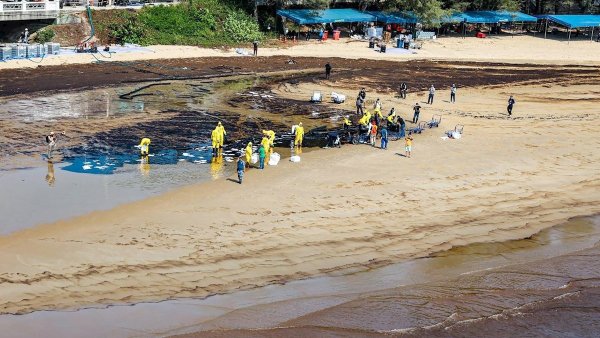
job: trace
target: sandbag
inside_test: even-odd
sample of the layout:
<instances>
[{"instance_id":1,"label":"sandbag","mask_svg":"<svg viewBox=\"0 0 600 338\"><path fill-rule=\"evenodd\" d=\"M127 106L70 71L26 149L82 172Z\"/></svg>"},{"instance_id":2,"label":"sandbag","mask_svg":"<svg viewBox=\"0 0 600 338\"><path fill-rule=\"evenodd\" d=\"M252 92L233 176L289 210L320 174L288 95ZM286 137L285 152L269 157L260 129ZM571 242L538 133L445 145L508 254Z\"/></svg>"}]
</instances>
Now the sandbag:
<instances>
[{"instance_id":1,"label":"sandbag","mask_svg":"<svg viewBox=\"0 0 600 338\"><path fill-rule=\"evenodd\" d=\"M253 153L251 156L251 164L255 164L258 163L259 159L259 154L257 153Z\"/></svg>"},{"instance_id":2,"label":"sandbag","mask_svg":"<svg viewBox=\"0 0 600 338\"><path fill-rule=\"evenodd\" d=\"M268 165L272 166L276 166L280 160L280 155L277 153L272 153L270 156L268 163Z\"/></svg>"},{"instance_id":3,"label":"sandbag","mask_svg":"<svg viewBox=\"0 0 600 338\"><path fill-rule=\"evenodd\" d=\"M452 138L455 139L460 139L462 135L460 135L462 134L456 131L453 131L451 134Z\"/></svg>"},{"instance_id":4,"label":"sandbag","mask_svg":"<svg viewBox=\"0 0 600 338\"><path fill-rule=\"evenodd\" d=\"M295 155L290 157L290 161L296 163L300 162L301 158L299 157L301 156Z\"/></svg>"}]
</instances>

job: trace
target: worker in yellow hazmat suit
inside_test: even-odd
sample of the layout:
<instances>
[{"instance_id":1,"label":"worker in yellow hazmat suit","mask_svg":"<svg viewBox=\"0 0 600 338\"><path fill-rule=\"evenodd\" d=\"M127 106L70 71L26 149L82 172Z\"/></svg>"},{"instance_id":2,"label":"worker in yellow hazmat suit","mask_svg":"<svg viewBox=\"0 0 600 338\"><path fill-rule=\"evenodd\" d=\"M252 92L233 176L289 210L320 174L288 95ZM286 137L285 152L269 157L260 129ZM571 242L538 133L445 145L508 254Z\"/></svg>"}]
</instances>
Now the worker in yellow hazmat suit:
<instances>
[{"instance_id":1,"label":"worker in yellow hazmat suit","mask_svg":"<svg viewBox=\"0 0 600 338\"><path fill-rule=\"evenodd\" d=\"M217 126L216 126L215 130L217 130L219 138L218 139L218 147L221 148L223 147L225 135L226 135L226 131L225 131L224 127L221 122L218 122Z\"/></svg>"},{"instance_id":2,"label":"worker in yellow hazmat suit","mask_svg":"<svg viewBox=\"0 0 600 338\"><path fill-rule=\"evenodd\" d=\"M219 132L216 127L211 133L211 140L213 157L216 156L217 156L219 147Z\"/></svg>"},{"instance_id":3,"label":"worker in yellow hazmat suit","mask_svg":"<svg viewBox=\"0 0 600 338\"><path fill-rule=\"evenodd\" d=\"M347 130L352 124L351 119L350 121L349 116L345 116L343 122L343 126L344 130Z\"/></svg>"},{"instance_id":4,"label":"worker in yellow hazmat suit","mask_svg":"<svg viewBox=\"0 0 600 338\"><path fill-rule=\"evenodd\" d=\"M263 135L264 135L268 138L269 142L269 148L264 148L266 149L264 150L268 152L268 149L274 146L275 132L271 130L263 130Z\"/></svg>"},{"instance_id":5,"label":"worker in yellow hazmat suit","mask_svg":"<svg viewBox=\"0 0 600 338\"><path fill-rule=\"evenodd\" d=\"M295 138L294 145L297 147L302 147L303 138L304 134L304 129L301 121L295 129Z\"/></svg>"},{"instance_id":6,"label":"worker in yellow hazmat suit","mask_svg":"<svg viewBox=\"0 0 600 338\"><path fill-rule=\"evenodd\" d=\"M139 145L140 149L140 154L143 156L145 156L149 154L149 146L151 142L152 141L148 138L142 138L142 139Z\"/></svg>"},{"instance_id":7,"label":"worker in yellow hazmat suit","mask_svg":"<svg viewBox=\"0 0 600 338\"><path fill-rule=\"evenodd\" d=\"M359 125L360 124L364 126L368 126L369 122L370 124L371 116L372 116L370 112L369 111L365 111L365 112L359 121Z\"/></svg>"},{"instance_id":8,"label":"worker in yellow hazmat suit","mask_svg":"<svg viewBox=\"0 0 600 338\"><path fill-rule=\"evenodd\" d=\"M381 110L375 110L374 116L378 124L379 123L381 122L379 121L383 121L383 116L381 112Z\"/></svg>"},{"instance_id":9,"label":"worker in yellow hazmat suit","mask_svg":"<svg viewBox=\"0 0 600 338\"><path fill-rule=\"evenodd\" d=\"M261 145L264 147L265 153L269 154L268 153L270 149L270 142L268 137L267 136L263 136L262 140L261 141Z\"/></svg>"},{"instance_id":10,"label":"worker in yellow hazmat suit","mask_svg":"<svg viewBox=\"0 0 600 338\"><path fill-rule=\"evenodd\" d=\"M389 124L395 124L395 120L396 116L395 110L393 107L388 116L387 115L387 120Z\"/></svg>"},{"instance_id":11,"label":"worker in yellow hazmat suit","mask_svg":"<svg viewBox=\"0 0 600 338\"><path fill-rule=\"evenodd\" d=\"M253 151L252 142L249 142L246 147L245 150L246 167L249 167L251 162L251 159Z\"/></svg>"}]
</instances>

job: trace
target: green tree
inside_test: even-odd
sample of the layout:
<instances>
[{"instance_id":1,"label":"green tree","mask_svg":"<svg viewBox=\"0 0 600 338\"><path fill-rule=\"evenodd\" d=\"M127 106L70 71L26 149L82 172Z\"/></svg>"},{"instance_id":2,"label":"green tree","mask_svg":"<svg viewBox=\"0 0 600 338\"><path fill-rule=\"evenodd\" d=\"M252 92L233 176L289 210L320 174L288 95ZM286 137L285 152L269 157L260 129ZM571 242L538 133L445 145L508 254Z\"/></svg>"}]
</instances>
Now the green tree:
<instances>
[{"instance_id":1,"label":"green tree","mask_svg":"<svg viewBox=\"0 0 600 338\"><path fill-rule=\"evenodd\" d=\"M387 9L413 13L420 18L420 22L425 26L430 27L439 27L441 22L441 18L449 14L450 10L443 9L443 3L438 0L388 0L385 5Z\"/></svg>"}]
</instances>

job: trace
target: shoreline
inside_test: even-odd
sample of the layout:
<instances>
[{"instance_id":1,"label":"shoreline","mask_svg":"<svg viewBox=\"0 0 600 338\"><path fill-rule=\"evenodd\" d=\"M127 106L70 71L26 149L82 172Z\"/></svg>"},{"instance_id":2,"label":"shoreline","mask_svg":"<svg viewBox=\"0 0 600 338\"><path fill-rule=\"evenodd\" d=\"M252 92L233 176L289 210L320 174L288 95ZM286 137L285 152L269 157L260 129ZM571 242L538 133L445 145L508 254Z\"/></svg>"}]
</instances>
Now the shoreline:
<instances>
[{"instance_id":1,"label":"shoreline","mask_svg":"<svg viewBox=\"0 0 600 338\"><path fill-rule=\"evenodd\" d=\"M397 289L413 289L432 284L442 284L449 288L456 287L455 278L500 270L517 265L536 266L538 262L551 261L563 256L585 251L598 246L600 235L598 224L599 215L577 217L543 230L527 239L515 240L499 243L477 243L434 254L424 258L414 259L384 267L347 275L316 277L226 294L210 296L202 299L181 299L151 303L143 303L89 307L71 311L44 311L15 316L11 315L0 315L0 325L5 326L5 332L14 337L25 337L37 334L43 329L47 337L76 337L85 332L93 332L92 336L131 337L130 332L144 332L144 336L203 335L227 334L237 336L247 336L249 330L268 335L268 330L280 331L282 327L290 328L295 326L281 323L304 317L311 313L329 313L348 302L368 299L372 295L391 294ZM48 326L47 322L73 322L77 322L64 329L54 326ZM110 323L115 320L126 320L121 328L112 328ZM159 314L162 319L160 323L146 320ZM589 222L595 222L596 227L591 229L585 225ZM266 319L264 313L278 312ZM358 330L357 334L365 334L370 332ZM296 327L300 331L306 328Z\"/></svg>"}]
</instances>

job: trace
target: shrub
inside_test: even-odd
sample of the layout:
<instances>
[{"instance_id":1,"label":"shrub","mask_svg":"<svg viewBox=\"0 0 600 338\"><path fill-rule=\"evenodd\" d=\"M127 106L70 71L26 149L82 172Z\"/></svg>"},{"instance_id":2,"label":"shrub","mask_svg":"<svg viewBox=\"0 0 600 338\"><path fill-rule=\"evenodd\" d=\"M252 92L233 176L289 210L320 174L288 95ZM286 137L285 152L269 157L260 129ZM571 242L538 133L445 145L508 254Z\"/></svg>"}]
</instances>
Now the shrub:
<instances>
[{"instance_id":1,"label":"shrub","mask_svg":"<svg viewBox=\"0 0 600 338\"><path fill-rule=\"evenodd\" d=\"M138 16L134 13L126 11L118 12L116 20L113 22L108 23L107 27L108 31L108 35L111 42L115 42L122 45L127 43L139 44L144 34L144 30L138 19Z\"/></svg>"},{"instance_id":2,"label":"shrub","mask_svg":"<svg viewBox=\"0 0 600 338\"><path fill-rule=\"evenodd\" d=\"M46 43L52 41L52 40L55 36L55 31L50 28L45 28L36 32L36 34L35 41L39 43Z\"/></svg>"},{"instance_id":3,"label":"shrub","mask_svg":"<svg viewBox=\"0 0 600 338\"><path fill-rule=\"evenodd\" d=\"M236 42L246 42L255 40L259 40L263 38L263 34L260 32L258 24L248 15L241 11L232 11L226 18L223 24L223 28L229 40Z\"/></svg>"}]
</instances>

